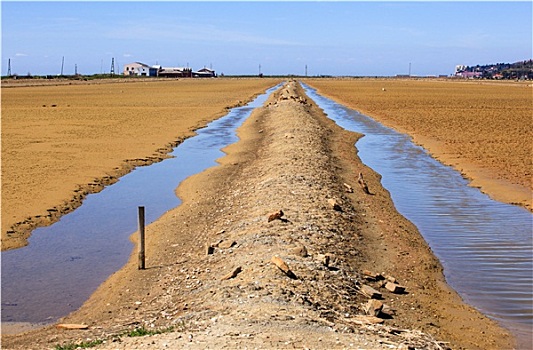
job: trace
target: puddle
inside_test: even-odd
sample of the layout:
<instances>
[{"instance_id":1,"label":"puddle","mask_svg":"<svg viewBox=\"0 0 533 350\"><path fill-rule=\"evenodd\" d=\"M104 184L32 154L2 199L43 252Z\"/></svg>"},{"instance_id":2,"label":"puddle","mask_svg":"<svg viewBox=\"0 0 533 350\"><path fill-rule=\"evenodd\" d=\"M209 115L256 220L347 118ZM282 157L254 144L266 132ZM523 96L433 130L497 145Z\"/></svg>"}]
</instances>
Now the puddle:
<instances>
[{"instance_id":1,"label":"puddle","mask_svg":"<svg viewBox=\"0 0 533 350\"><path fill-rule=\"evenodd\" d=\"M217 164L216 160L225 154L219 150L239 140L235 132L254 109L261 106L272 92L279 88L280 84L270 89L245 106L232 109L227 115L211 123L206 127L197 131L198 135L186 140L171 152L172 157L146 167L139 167L99 193L88 196L79 208L63 217L56 224L34 230L26 247L1 253L2 267L1 295L2 299L2 325L11 330L16 323L26 327L27 323L51 323L79 308L102 282L126 263L134 247L128 237L137 230L137 206L145 206L146 225L153 222L167 211L178 206L180 202L174 191L184 179Z\"/></svg>"},{"instance_id":2,"label":"puddle","mask_svg":"<svg viewBox=\"0 0 533 350\"><path fill-rule=\"evenodd\" d=\"M382 176L382 184L390 193L397 209L401 214L415 224L442 264L447 281L461 296L465 301L512 331L518 339L519 348L530 348L533 334L533 215L523 208L494 201L477 189L468 186L468 182L457 171L435 160L422 148L412 143L409 137L384 126L373 120L320 95L314 90L304 85L307 94L338 124L345 129L365 134L357 143L358 155L364 163Z\"/></svg>"}]
</instances>

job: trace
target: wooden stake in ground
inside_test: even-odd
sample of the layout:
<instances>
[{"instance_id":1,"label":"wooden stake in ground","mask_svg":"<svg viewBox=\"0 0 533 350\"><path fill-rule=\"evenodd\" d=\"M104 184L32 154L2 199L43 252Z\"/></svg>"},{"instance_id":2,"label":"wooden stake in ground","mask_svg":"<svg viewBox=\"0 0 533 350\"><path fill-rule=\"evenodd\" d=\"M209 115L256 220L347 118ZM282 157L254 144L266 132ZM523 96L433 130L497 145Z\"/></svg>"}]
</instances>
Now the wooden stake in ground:
<instances>
[{"instance_id":1,"label":"wooden stake in ground","mask_svg":"<svg viewBox=\"0 0 533 350\"><path fill-rule=\"evenodd\" d=\"M139 225L139 234L140 232L139 241L139 262L138 269L143 270L145 269L145 211L143 206L138 207Z\"/></svg>"}]
</instances>

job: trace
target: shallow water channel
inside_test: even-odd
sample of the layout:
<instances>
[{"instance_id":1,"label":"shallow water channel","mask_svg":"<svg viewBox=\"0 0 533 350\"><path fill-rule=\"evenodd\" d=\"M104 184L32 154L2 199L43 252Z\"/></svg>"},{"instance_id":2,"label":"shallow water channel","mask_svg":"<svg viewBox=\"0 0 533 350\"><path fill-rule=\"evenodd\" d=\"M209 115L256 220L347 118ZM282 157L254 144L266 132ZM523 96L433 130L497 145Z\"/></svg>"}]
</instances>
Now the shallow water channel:
<instances>
[{"instance_id":1,"label":"shallow water channel","mask_svg":"<svg viewBox=\"0 0 533 350\"><path fill-rule=\"evenodd\" d=\"M216 160L224 155L221 149L237 141L236 130L254 109L262 105L279 85L268 90L246 106L234 108L225 116L211 123L206 127L197 131L197 135L184 141L171 152L172 157L146 167L139 167L99 193L88 196L79 208L63 217L56 224L34 230L26 247L1 253L2 267L1 295L2 299L2 322L46 323L55 321L80 307L102 282L126 263L134 247L129 238L137 229L137 206L146 206L145 220L148 225L167 211L178 206L180 202L174 191L184 179L217 164Z\"/></svg>"},{"instance_id":2,"label":"shallow water channel","mask_svg":"<svg viewBox=\"0 0 533 350\"><path fill-rule=\"evenodd\" d=\"M409 137L384 126L372 119L320 95L313 89L304 85L307 93L339 126L366 135L357 142L358 155L364 163L382 176L382 185L389 191L397 209L401 214L415 224L442 264L447 282L459 293L464 300L511 330L517 337L521 348L530 348L533 331L533 214L523 208L495 201L469 185L459 172L435 160L422 148L414 144Z\"/></svg>"}]
</instances>

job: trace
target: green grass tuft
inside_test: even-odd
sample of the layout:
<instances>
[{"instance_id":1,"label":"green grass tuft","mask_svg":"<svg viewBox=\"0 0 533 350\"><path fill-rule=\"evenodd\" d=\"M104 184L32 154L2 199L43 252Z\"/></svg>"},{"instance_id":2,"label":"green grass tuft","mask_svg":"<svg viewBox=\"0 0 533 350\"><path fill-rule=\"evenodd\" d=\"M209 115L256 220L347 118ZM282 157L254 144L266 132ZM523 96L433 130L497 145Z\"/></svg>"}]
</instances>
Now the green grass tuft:
<instances>
[{"instance_id":1,"label":"green grass tuft","mask_svg":"<svg viewBox=\"0 0 533 350\"><path fill-rule=\"evenodd\" d=\"M94 347L103 343L103 340L92 340L94 341L90 341L78 343L72 343L63 345L59 345L59 344L55 346L55 350L75 350L81 348L83 349L88 348Z\"/></svg>"}]
</instances>

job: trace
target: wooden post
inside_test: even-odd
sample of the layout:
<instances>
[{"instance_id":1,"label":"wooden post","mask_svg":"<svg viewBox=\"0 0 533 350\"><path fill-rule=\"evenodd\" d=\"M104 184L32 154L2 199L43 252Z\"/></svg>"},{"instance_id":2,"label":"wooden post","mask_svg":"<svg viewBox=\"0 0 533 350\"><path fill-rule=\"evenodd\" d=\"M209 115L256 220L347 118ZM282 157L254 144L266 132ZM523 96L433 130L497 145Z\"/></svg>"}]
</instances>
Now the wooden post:
<instances>
[{"instance_id":1,"label":"wooden post","mask_svg":"<svg viewBox=\"0 0 533 350\"><path fill-rule=\"evenodd\" d=\"M140 235L139 242L139 262L138 269L140 270L144 270L145 268L145 211L143 206L139 206L138 208L139 224L139 231Z\"/></svg>"}]
</instances>

